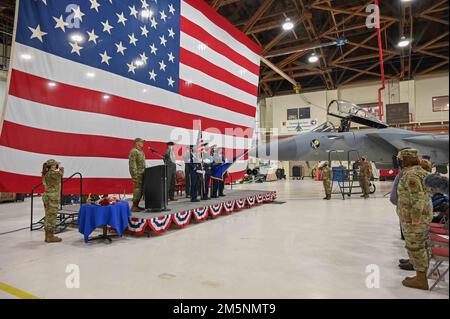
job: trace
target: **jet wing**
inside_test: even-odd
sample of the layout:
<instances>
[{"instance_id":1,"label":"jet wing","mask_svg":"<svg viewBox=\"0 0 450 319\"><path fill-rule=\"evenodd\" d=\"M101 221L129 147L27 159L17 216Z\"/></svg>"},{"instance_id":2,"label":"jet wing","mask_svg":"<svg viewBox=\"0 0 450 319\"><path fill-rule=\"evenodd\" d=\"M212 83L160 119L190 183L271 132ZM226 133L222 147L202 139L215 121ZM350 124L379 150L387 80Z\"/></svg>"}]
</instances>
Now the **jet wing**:
<instances>
[{"instance_id":1,"label":"jet wing","mask_svg":"<svg viewBox=\"0 0 450 319\"><path fill-rule=\"evenodd\" d=\"M409 142L431 147L443 148L447 148L448 150L449 144L449 136L447 135L426 135L422 136L418 136L403 138L403 140Z\"/></svg>"},{"instance_id":2,"label":"jet wing","mask_svg":"<svg viewBox=\"0 0 450 319\"><path fill-rule=\"evenodd\" d=\"M397 140L392 137L392 134L386 134L375 132L373 133L367 133L366 135L370 141L375 142L378 146L382 147L393 154L397 153L399 149L404 148L399 145L402 143L398 143Z\"/></svg>"},{"instance_id":3,"label":"jet wing","mask_svg":"<svg viewBox=\"0 0 450 319\"><path fill-rule=\"evenodd\" d=\"M374 142L385 145L385 147L391 147L396 149L397 151L406 148L411 147L426 150L435 150L444 151L449 149L449 139L448 135L419 134L413 135L416 133L406 131L402 132L396 131L390 131L388 128L388 131L381 130L374 132L367 133L367 137Z\"/></svg>"}]
</instances>

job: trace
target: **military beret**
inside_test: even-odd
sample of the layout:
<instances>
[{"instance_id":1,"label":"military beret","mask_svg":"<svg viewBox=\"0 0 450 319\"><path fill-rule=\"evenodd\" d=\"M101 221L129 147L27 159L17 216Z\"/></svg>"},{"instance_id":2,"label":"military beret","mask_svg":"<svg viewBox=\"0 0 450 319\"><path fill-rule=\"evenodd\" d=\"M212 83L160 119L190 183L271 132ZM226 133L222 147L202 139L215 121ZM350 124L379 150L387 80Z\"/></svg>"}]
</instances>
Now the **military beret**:
<instances>
[{"instance_id":1,"label":"military beret","mask_svg":"<svg viewBox=\"0 0 450 319\"><path fill-rule=\"evenodd\" d=\"M418 157L418 151L415 149L404 149L399 152L399 156L403 158L407 157L411 158Z\"/></svg>"},{"instance_id":2,"label":"military beret","mask_svg":"<svg viewBox=\"0 0 450 319\"><path fill-rule=\"evenodd\" d=\"M136 138L134 141L135 143L140 142L144 142L146 141L141 138Z\"/></svg>"},{"instance_id":3,"label":"military beret","mask_svg":"<svg viewBox=\"0 0 450 319\"><path fill-rule=\"evenodd\" d=\"M58 163L57 161L53 159L48 159L50 160L47 160L45 164L48 166L59 165L59 161Z\"/></svg>"},{"instance_id":4,"label":"military beret","mask_svg":"<svg viewBox=\"0 0 450 319\"><path fill-rule=\"evenodd\" d=\"M171 146L175 145L174 142L170 141L171 142L167 142L168 147L169 146Z\"/></svg>"}]
</instances>

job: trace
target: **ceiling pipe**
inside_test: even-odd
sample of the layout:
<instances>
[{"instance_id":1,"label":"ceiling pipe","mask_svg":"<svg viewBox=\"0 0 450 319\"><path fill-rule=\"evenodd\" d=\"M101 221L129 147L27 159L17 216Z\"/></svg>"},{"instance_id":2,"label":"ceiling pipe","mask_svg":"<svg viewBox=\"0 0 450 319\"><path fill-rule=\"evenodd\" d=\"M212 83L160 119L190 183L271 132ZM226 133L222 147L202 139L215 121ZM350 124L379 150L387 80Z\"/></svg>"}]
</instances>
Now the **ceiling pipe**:
<instances>
[{"instance_id":1,"label":"ceiling pipe","mask_svg":"<svg viewBox=\"0 0 450 319\"><path fill-rule=\"evenodd\" d=\"M385 89L385 75L384 62L383 53L382 40L380 24L381 17L380 13L379 0L375 0L375 2L377 9L377 32L378 40L379 54L380 62L381 74L382 86L379 88L378 93L379 115L379 120L382 121L383 119L383 108L382 93Z\"/></svg>"},{"instance_id":2,"label":"ceiling pipe","mask_svg":"<svg viewBox=\"0 0 450 319\"><path fill-rule=\"evenodd\" d=\"M261 56L261 61L278 74L293 85L293 88L296 93L299 94L301 89L301 85L294 79L288 75L274 64L268 60L268 58L292 54L321 48L335 45L340 46L344 45L349 41L341 39L332 42L320 44L309 47L299 49L281 53L281 54L268 55L265 57Z\"/></svg>"},{"instance_id":3,"label":"ceiling pipe","mask_svg":"<svg viewBox=\"0 0 450 319\"><path fill-rule=\"evenodd\" d=\"M293 86L294 91L298 94L299 93L300 93L301 88L300 84L293 79L293 78L288 75L283 71L267 59L266 58L261 56L261 61L265 64L275 72L277 73L286 80L290 82Z\"/></svg>"},{"instance_id":4,"label":"ceiling pipe","mask_svg":"<svg viewBox=\"0 0 450 319\"><path fill-rule=\"evenodd\" d=\"M345 39L338 39L338 40L331 42L316 45L298 49L281 53L269 55L266 55L265 58L269 58L287 55L290 55L296 53L301 52L318 49L336 45L341 46L349 42Z\"/></svg>"}]
</instances>

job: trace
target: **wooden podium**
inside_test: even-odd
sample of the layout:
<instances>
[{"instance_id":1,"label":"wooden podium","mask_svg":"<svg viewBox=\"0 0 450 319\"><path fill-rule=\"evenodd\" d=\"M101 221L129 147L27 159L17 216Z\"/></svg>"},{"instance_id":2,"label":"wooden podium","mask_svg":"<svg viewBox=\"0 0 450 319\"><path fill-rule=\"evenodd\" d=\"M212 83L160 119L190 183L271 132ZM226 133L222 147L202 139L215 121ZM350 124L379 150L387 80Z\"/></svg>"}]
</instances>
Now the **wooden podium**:
<instances>
[{"instance_id":1,"label":"wooden podium","mask_svg":"<svg viewBox=\"0 0 450 319\"><path fill-rule=\"evenodd\" d=\"M167 177L167 169L166 165L162 165L149 168L145 169L144 182L145 206L146 210L150 212L157 212L168 211L167 206L168 206Z\"/></svg>"}]
</instances>

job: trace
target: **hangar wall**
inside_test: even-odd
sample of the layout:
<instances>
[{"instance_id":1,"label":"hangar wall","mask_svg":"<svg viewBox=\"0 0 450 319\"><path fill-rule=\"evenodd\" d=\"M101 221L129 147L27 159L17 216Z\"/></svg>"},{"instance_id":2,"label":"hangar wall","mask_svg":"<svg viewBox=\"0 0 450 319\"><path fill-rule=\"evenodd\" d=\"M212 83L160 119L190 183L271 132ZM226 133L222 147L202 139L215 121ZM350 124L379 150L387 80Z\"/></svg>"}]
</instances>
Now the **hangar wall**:
<instances>
[{"instance_id":1,"label":"hangar wall","mask_svg":"<svg viewBox=\"0 0 450 319\"><path fill-rule=\"evenodd\" d=\"M287 121L287 110L292 108L311 107L311 119L317 119L319 123L326 121L326 107L330 101L337 98L351 101L358 104L377 103L379 83L374 82L360 85L353 84L347 87L343 87L336 90L314 92L297 95L296 94L267 98L265 105L261 109L261 127L266 128L274 128L278 129L281 135L291 135L292 133L283 132L281 123ZM409 103L409 107L413 122L442 121L448 121L449 115L449 111L439 112L433 112L432 103L433 97L444 96L449 96L449 78L448 74L441 74L421 78L419 77L414 80L398 82L399 81L390 81L387 85L384 95L383 100L385 104L394 103Z\"/></svg>"}]
</instances>

